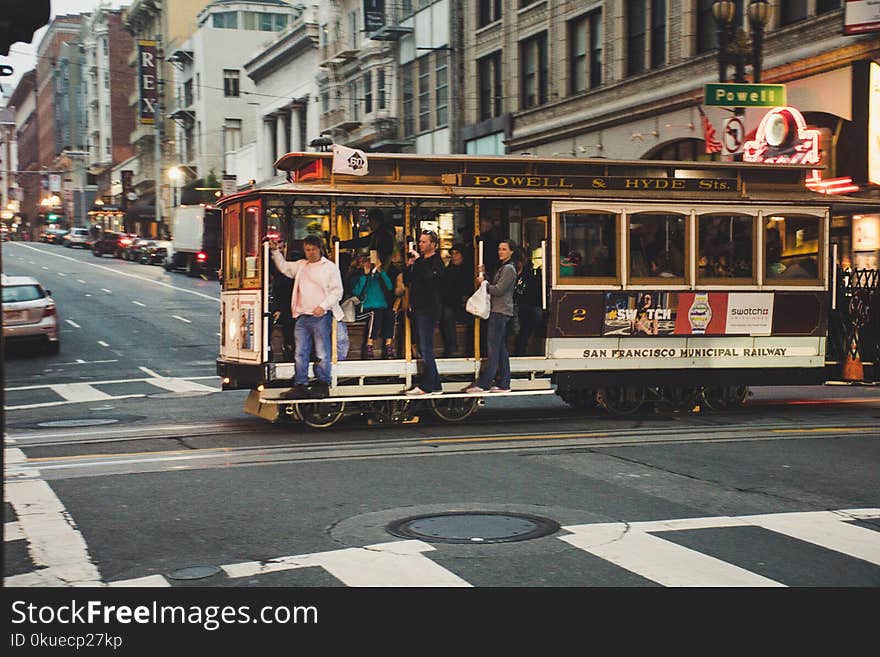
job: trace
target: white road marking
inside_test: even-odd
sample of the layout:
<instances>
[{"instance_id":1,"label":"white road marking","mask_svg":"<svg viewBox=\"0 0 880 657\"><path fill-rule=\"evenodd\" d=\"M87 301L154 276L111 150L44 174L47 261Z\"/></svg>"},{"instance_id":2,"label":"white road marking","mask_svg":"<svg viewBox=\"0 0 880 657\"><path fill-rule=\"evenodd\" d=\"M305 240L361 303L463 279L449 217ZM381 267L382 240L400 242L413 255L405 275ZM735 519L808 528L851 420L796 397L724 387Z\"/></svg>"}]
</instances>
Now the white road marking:
<instances>
[{"instance_id":1,"label":"white road marking","mask_svg":"<svg viewBox=\"0 0 880 657\"><path fill-rule=\"evenodd\" d=\"M81 279L77 279L77 282L84 284L87 282Z\"/></svg>"},{"instance_id":2,"label":"white road marking","mask_svg":"<svg viewBox=\"0 0 880 657\"><path fill-rule=\"evenodd\" d=\"M102 291L109 294L112 294L112 290L110 290L106 288L101 288Z\"/></svg>"},{"instance_id":3,"label":"white road marking","mask_svg":"<svg viewBox=\"0 0 880 657\"><path fill-rule=\"evenodd\" d=\"M750 523L778 533L783 534L867 561L880 566L880 532L846 523L854 518L834 512L818 512L775 514L749 517Z\"/></svg>"},{"instance_id":4,"label":"white road marking","mask_svg":"<svg viewBox=\"0 0 880 657\"><path fill-rule=\"evenodd\" d=\"M18 410L26 410L30 409L51 407L69 404L77 402L67 400L62 401L46 402L12 406L8 406L3 409L7 411ZM146 394L127 394L129 395L111 396L110 399L117 400L132 398L146 397Z\"/></svg>"},{"instance_id":5,"label":"white road marking","mask_svg":"<svg viewBox=\"0 0 880 657\"><path fill-rule=\"evenodd\" d=\"M72 384L55 384L49 386L51 389L66 400L71 402L102 401L112 399L112 396L100 391L89 384L85 383L76 383Z\"/></svg>"},{"instance_id":6,"label":"white road marking","mask_svg":"<svg viewBox=\"0 0 880 657\"><path fill-rule=\"evenodd\" d=\"M146 382L152 385L174 392L217 392L221 389L218 387L212 387L179 378L168 378L162 377L160 378L147 379Z\"/></svg>"},{"instance_id":7,"label":"white road marking","mask_svg":"<svg viewBox=\"0 0 880 657\"><path fill-rule=\"evenodd\" d=\"M68 319L64 320L70 325L78 329L82 327L72 320Z\"/></svg>"},{"instance_id":8,"label":"white road marking","mask_svg":"<svg viewBox=\"0 0 880 657\"><path fill-rule=\"evenodd\" d=\"M150 369L142 366L140 366L139 369L150 376L156 378L163 378L162 376Z\"/></svg>"},{"instance_id":9,"label":"white road marking","mask_svg":"<svg viewBox=\"0 0 880 657\"><path fill-rule=\"evenodd\" d=\"M469 583L423 555L422 553L435 550L432 546L421 541L410 540L385 543L356 548L350 548L319 553L283 557L266 561L240 563L221 566L228 576L236 578L307 567L320 566L348 586L371 587L470 587Z\"/></svg>"},{"instance_id":10,"label":"white road marking","mask_svg":"<svg viewBox=\"0 0 880 657\"><path fill-rule=\"evenodd\" d=\"M143 577L127 580L122 580L108 583L107 587L145 587L150 588L167 587L171 586L167 579L161 575L151 575Z\"/></svg>"},{"instance_id":11,"label":"white road marking","mask_svg":"<svg viewBox=\"0 0 880 657\"><path fill-rule=\"evenodd\" d=\"M19 523L15 521L4 522L3 537L4 541L10 541L19 540L25 538L24 534Z\"/></svg>"},{"instance_id":12,"label":"white road marking","mask_svg":"<svg viewBox=\"0 0 880 657\"><path fill-rule=\"evenodd\" d=\"M605 523L562 527L574 534L560 537L561 540L666 586L781 586L779 583L715 558L675 544L651 533L656 532L726 527L757 526L875 564L880 564L880 532L848 524L853 519L880 519L880 509L868 509L772 514L732 517L688 518L653 522Z\"/></svg>"},{"instance_id":13,"label":"white road marking","mask_svg":"<svg viewBox=\"0 0 880 657\"><path fill-rule=\"evenodd\" d=\"M132 303L135 305L142 307L146 307L146 304L136 301L133 300Z\"/></svg>"},{"instance_id":14,"label":"white road marking","mask_svg":"<svg viewBox=\"0 0 880 657\"><path fill-rule=\"evenodd\" d=\"M559 537L561 540L648 579L668 587L698 587L702 586L723 587L774 587L783 585L775 581L711 556L676 544L651 534L639 528L640 523L627 524L622 522L571 526L563 527L573 535Z\"/></svg>"},{"instance_id":15,"label":"white road marking","mask_svg":"<svg viewBox=\"0 0 880 657\"><path fill-rule=\"evenodd\" d=\"M172 315L172 317L186 323L192 323L191 320L175 315Z\"/></svg>"},{"instance_id":16,"label":"white road marking","mask_svg":"<svg viewBox=\"0 0 880 657\"><path fill-rule=\"evenodd\" d=\"M90 297L93 296L89 293L86 293L85 295L86 297Z\"/></svg>"},{"instance_id":17,"label":"white road marking","mask_svg":"<svg viewBox=\"0 0 880 657\"><path fill-rule=\"evenodd\" d=\"M43 270L47 270L50 268L46 266L43 266L42 268Z\"/></svg>"},{"instance_id":18,"label":"white road marking","mask_svg":"<svg viewBox=\"0 0 880 657\"><path fill-rule=\"evenodd\" d=\"M100 341L97 341L98 344L103 347L109 347L109 344L104 341L98 340Z\"/></svg>"},{"instance_id":19,"label":"white road marking","mask_svg":"<svg viewBox=\"0 0 880 657\"><path fill-rule=\"evenodd\" d=\"M13 506L22 532L27 541L30 557L38 569L34 572L6 577L3 582L5 587L28 586L97 586L102 584L98 568L92 563L85 541L64 506L45 481L38 479L26 479L10 480L7 476L4 486L4 499ZM6 448L4 454L6 463L20 461L22 456L17 448Z\"/></svg>"},{"instance_id":20,"label":"white road marking","mask_svg":"<svg viewBox=\"0 0 880 657\"><path fill-rule=\"evenodd\" d=\"M117 270L107 266L84 262L68 256L38 249L34 247L19 243L15 245L39 252L42 255L48 255L69 260L76 263L105 270L117 275L131 277L146 282L197 296L220 303L219 297L210 296L202 293L169 284L142 276Z\"/></svg>"},{"instance_id":21,"label":"white road marking","mask_svg":"<svg viewBox=\"0 0 880 657\"><path fill-rule=\"evenodd\" d=\"M66 277L67 274L62 272L60 272L57 273L59 276Z\"/></svg>"}]
</instances>

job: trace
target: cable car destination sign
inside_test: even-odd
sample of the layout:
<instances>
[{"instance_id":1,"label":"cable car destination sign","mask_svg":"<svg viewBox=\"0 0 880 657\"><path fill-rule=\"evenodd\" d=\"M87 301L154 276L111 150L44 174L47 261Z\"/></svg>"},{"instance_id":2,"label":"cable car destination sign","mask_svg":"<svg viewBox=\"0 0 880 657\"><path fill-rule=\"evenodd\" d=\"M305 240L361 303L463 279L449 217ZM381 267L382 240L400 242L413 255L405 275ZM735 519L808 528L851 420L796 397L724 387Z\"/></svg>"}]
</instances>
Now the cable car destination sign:
<instances>
[{"instance_id":1,"label":"cable car destination sign","mask_svg":"<svg viewBox=\"0 0 880 657\"><path fill-rule=\"evenodd\" d=\"M509 189L580 190L678 191L734 192L739 190L737 178L656 178L630 176L536 175L488 174L452 174L448 177L444 175L444 183L468 187L499 188Z\"/></svg>"}]
</instances>

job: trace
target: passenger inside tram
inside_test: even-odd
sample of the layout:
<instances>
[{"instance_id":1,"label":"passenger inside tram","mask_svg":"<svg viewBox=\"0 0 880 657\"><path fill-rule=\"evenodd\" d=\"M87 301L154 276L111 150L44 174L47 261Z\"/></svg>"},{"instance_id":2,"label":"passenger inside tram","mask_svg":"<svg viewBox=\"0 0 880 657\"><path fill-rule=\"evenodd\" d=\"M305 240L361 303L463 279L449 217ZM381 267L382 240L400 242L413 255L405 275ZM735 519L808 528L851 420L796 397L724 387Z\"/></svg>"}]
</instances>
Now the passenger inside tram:
<instances>
[{"instance_id":1,"label":"passenger inside tram","mask_svg":"<svg viewBox=\"0 0 880 657\"><path fill-rule=\"evenodd\" d=\"M403 284L404 253L406 240L403 230L403 205L389 205L388 200L360 198L337 206L334 232L339 238L339 267L345 290L343 305L350 304L354 311L337 324L337 360L343 360L350 344L353 358L369 360L403 358L406 353L406 290ZM436 358L473 357L476 321L464 311L464 304L475 288L473 271L477 257L476 248L468 243L472 239L476 204L438 199L421 199L410 202L410 226L414 236L428 229L439 235L439 252L454 284L444 287L443 314L434 339ZM527 246L519 255L520 292L517 296L517 322L510 322L517 330L509 332L510 352L516 355L541 354L546 318L541 305L541 240L546 239L547 204L535 204L535 208L510 210L503 202L487 200L480 224L484 262L490 262L488 242L509 233ZM269 233L275 234L287 261L302 259L301 245L308 234L321 237L326 255L332 256L336 250L330 237L331 219L327 200L298 199L284 207L270 208L267 213ZM275 362L293 361L295 321L290 312L291 281L269 263L271 325L270 330L271 359ZM420 358L414 327L411 323L409 352L414 359Z\"/></svg>"}]
</instances>

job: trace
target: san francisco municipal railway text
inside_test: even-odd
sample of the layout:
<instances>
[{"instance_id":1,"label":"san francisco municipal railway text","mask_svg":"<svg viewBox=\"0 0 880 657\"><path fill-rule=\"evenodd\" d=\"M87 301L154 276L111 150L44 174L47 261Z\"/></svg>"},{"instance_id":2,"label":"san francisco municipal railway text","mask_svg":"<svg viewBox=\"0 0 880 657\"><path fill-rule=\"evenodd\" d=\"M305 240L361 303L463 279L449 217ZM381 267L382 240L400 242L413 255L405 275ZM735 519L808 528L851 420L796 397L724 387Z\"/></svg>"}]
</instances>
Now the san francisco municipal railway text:
<instances>
[{"instance_id":1,"label":"san francisco municipal railway text","mask_svg":"<svg viewBox=\"0 0 880 657\"><path fill-rule=\"evenodd\" d=\"M582 356L586 358L621 359L654 358L707 358L730 357L757 357L776 356L783 357L787 355L787 348L783 347L773 348L744 348L734 347L726 348L722 347L700 348L654 348L585 349Z\"/></svg>"}]
</instances>

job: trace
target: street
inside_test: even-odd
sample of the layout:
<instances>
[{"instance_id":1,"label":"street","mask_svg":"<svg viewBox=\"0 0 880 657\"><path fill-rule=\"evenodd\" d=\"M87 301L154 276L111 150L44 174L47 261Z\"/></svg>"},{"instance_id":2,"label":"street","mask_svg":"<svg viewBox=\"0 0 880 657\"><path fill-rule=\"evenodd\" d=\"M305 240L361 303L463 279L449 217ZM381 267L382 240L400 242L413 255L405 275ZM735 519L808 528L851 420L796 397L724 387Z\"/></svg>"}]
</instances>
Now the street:
<instances>
[{"instance_id":1,"label":"street","mask_svg":"<svg viewBox=\"0 0 880 657\"><path fill-rule=\"evenodd\" d=\"M759 387L741 410L687 414L644 413L622 417L571 408L555 395L491 400L463 424L443 424L425 413L418 424L373 426L355 416L324 432L289 423L272 424L242 412L245 391L221 392L214 366L219 336L218 283L55 245L8 242L2 244L4 274L34 276L53 292L62 323L60 354L5 346L5 548L3 569L6 586L130 586L295 587L368 586L585 587L715 586L872 587L880 586L880 389L871 386ZM544 520L549 525L544 535L529 535Z\"/></svg>"}]
</instances>

